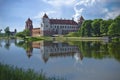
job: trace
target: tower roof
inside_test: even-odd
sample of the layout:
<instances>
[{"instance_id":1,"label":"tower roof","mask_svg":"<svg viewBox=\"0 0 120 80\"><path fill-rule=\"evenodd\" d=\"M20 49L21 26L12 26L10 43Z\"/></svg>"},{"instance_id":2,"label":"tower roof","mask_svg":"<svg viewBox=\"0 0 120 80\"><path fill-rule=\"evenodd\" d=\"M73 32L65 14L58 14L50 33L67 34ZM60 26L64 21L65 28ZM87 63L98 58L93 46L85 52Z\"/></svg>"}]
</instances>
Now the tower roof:
<instances>
[{"instance_id":1,"label":"tower roof","mask_svg":"<svg viewBox=\"0 0 120 80\"><path fill-rule=\"evenodd\" d=\"M32 22L32 21L29 17L27 21L25 22L27 23L28 22Z\"/></svg>"},{"instance_id":2,"label":"tower roof","mask_svg":"<svg viewBox=\"0 0 120 80\"><path fill-rule=\"evenodd\" d=\"M84 20L83 15L82 17L81 15L80 20Z\"/></svg>"},{"instance_id":3,"label":"tower roof","mask_svg":"<svg viewBox=\"0 0 120 80\"><path fill-rule=\"evenodd\" d=\"M48 18L47 14L45 13L43 17L44 18Z\"/></svg>"},{"instance_id":4,"label":"tower roof","mask_svg":"<svg viewBox=\"0 0 120 80\"><path fill-rule=\"evenodd\" d=\"M82 23L84 20L83 16L82 16L78 19L78 23Z\"/></svg>"}]
</instances>

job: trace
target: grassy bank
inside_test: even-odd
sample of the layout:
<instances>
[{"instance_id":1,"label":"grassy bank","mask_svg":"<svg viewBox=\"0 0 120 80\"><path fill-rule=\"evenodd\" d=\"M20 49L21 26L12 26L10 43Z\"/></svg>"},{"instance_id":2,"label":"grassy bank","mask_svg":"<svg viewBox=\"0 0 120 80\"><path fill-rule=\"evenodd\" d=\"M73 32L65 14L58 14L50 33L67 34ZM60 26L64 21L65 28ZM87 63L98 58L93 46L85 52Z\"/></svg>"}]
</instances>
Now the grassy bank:
<instances>
[{"instance_id":1,"label":"grassy bank","mask_svg":"<svg viewBox=\"0 0 120 80\"><path fill-rule=\"evenodd\" d=\"M62 80L64 79L60 79L53 77L49 78L45 76L45 74L43 72L39 73L40 74L34 72L34 71L30 69L26 71L25 71L22 69L16 68L18 67L14 68L12 66L4 65L0 63L0 80Z\"/></svg>"},{"instance_id":2,"label":"grassy bank","mask_svg":"<svg viewBox=\"0 0 120 80\"><path fill-rule=\"evenodd\" d=\"M50 37L27 37L26 39L29 41L35 41L44 40L48 40L49 41L53 39Z\"/></svg>"},{"instance_id":3,"label":"grassy bank","mask_svg":"<svg viewBox=\"0 0 120 80\"><path fill-rule=\"evenodd\" d=\"M53 40L62 41L103 41L108 39L104 37L56 37L52 39L55 39Z\"/></svg>"}]
</instances>

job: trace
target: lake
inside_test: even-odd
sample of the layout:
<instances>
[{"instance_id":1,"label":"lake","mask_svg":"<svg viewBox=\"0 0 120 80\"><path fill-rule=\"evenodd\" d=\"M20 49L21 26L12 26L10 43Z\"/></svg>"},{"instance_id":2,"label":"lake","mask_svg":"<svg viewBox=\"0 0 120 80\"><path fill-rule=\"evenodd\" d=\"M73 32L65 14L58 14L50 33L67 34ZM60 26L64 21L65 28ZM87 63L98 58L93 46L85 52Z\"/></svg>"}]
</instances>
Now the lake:
<instances>
[{"instance_id":1,"label":"lake","mask_svg":"<svg viewBox=\"0 0 120 80\"><path fill-rule=\"evenodd\" d=\"M38 73L42 71L44 72L46 76L55 76L66 79L67 80L120 80L120 42L98 42L84 41L67 42L49 41L45 41L29 42L25 42L21 40L18 40L12 39L10 40L0 40L0 63L5 64L11 65L12 66L16 66L19 68L28 69L32 69L36 72Z\"/></svg>"}]
</instances>

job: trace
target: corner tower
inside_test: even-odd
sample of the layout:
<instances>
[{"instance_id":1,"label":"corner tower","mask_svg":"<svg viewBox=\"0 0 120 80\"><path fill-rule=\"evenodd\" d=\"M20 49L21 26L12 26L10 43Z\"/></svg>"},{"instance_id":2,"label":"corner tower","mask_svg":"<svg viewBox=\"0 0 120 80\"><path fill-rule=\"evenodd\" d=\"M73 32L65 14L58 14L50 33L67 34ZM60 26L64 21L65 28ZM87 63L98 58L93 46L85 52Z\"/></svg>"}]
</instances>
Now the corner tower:
<instances>
[{"instance_id":1,"label":"corner tower","mask_svg":"<svg viewBox=\"0 0 120 80\"><path fill-rule=\"evenodd\" d=\"M50 29L50 22L49 18L46 13L45 13L43 17L42 18L41 29L42 31L41 32L42 36L44 36L48 34L48 30Z\"/></svg>"},{"instance_id":2,"label":"corner tower","mask_svg":"<svg viewBox=\"0 0 120 80\"><path fill-rule=\"evenodd\" d=\"M81 16L78 20L78 26L81 26L84 20L83 16Z\"/></svg>"},{"instance_id":3,"label":"corner tower","mask_svg":"<svg viewBox=\"0 0 120 80\"><path fill-rule=\"evenodd\" d=\"M33 28L32 21L29 17L28 20L24 23L26 23L25 28L26 29L30 30L30 37L32 34L32 30Z\"/></svg>"}]
</instances>

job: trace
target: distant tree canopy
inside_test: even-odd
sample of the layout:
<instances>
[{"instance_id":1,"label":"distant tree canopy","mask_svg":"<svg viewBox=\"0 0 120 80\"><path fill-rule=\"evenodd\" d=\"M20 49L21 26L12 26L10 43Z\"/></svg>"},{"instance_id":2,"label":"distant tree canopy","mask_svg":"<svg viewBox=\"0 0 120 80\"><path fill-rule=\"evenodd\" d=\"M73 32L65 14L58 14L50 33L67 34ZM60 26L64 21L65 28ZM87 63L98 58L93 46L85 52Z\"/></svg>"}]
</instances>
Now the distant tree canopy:
<instances>
[{"instance_id":1,"label":"distant tree canopy","mask_svg":"<svg viewBox=\"0 0 120 80\"><path fill-rule=\"evenodd\" d=\"M109 26L108 30L108 34L111 36L120 36L120 14L117 18L116 17L110 26Z\"/></svg>"},{"instance_id":2,"label":"distant tree canopy","mask_svg":"<svg viewBox=\"0 0 120 80\"><path fill-rule=\"evenodd\" d=\"M80 31L80 35L83 36L88 36L88 37L92 36L92 24L91 26L92 20L87 20L85 21L84 21L81 27Z\"/></svg>"},{"instance_id":3,"label":"distant tree canopy","mask_svg":"<svg viewBox=\"0 0 120 80\"><path fill-rule=\"evenodd\" d=\"M30 31L27 29L23 30L25 31L19 32L15 35L18 37L24 38L24 40L26 36L30 36Z\"/></svg>"},{"instance_id":4,"label":"distant tree canopy","mask_svg":"<svg viewBox=\"0 0 120 80\"><path fill-rule=\"evenodd\" d=\"M120 15L118 16L114 19L105 20L101 19L87 20L84 21L80 27L79 31L77 32L71 33L73 34L77 34L77 36L87 37L94 36L120 36Z\"/></svg>"},{"instance_id":5,"label":"distant tree canopy","mask_svg":"<svg viewBox=\"0 0 120 80\"><path fill-rule=\"evenodd\" d=\"M5 36L6 34L9 38L10 34L10 31L8 26L4 29L5 32Z\"/></svg>"}]
</instances>

